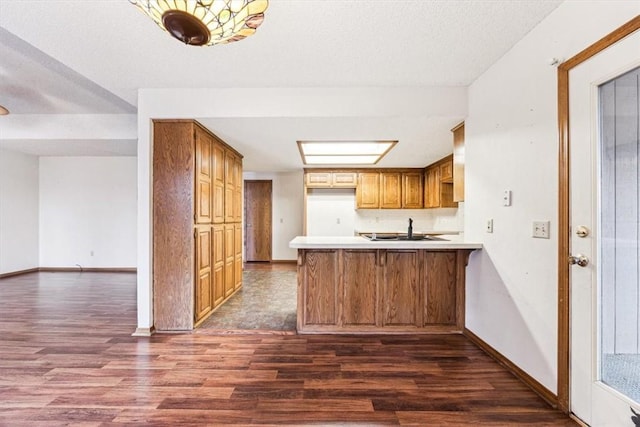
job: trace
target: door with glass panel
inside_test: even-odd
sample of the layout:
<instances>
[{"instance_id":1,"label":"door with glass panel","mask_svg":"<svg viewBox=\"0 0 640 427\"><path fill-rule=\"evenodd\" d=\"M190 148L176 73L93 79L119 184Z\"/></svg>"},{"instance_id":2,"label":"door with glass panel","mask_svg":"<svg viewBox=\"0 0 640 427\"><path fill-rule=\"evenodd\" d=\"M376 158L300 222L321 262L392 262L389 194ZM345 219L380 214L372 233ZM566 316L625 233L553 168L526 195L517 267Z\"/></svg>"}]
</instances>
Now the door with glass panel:
<instances>
[{"instance_id":1,"label":"door with glass panel","mask_svg":"<svg viewBox=\"0 0 640 427\"><path fill-rule=\"evenodd\" d=\"M571 70L569 91L571 170L571 265L571 374L570 401L571 411L591 426L634 426L634 414L640 411L640 144L640 32L636 32Z\"/></svg>"}]
</instances>

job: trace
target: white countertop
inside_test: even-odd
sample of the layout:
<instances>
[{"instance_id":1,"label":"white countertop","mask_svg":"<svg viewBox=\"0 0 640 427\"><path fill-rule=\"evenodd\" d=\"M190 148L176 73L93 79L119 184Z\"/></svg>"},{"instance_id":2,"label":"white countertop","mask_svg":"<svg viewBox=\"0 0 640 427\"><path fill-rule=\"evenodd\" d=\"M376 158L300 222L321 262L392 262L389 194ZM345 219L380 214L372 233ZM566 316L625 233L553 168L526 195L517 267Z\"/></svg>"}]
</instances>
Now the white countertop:
<instances>
[{"instance_id":1,"label":"white countertop","mask_svg":"<svg viewBox=\"0 0 640 427\"><path fill-rule=\"evenodd\" d=\"M446 241L433 241L429 240L411 241L371 241L363 237L357 236L296 236L289 244L289 248L300 249L327 249L331 248L342 249L482 249L482 243L465 241L463 237L458 235L446 235Z\"/></svg>"}]
</instances>

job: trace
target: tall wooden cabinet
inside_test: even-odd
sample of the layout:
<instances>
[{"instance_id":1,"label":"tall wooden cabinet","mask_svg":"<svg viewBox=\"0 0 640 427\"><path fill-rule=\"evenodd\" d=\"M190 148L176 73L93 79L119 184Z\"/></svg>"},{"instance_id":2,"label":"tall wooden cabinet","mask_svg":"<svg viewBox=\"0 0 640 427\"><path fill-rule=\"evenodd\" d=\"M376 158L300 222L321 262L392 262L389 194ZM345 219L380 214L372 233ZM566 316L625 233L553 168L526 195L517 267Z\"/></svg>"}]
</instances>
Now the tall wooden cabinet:
<instances>
[{"instance_id":1,"label":"tall wooden cabinet","mask_svg":"<svg viewBox=\"0 0 640 427\"><path fill-rule=\"evenodd\" d=\"M430 165L425 169L424 208L458 207L458 203L453 200L454 185L453 180L453 156L450 155Z\"/></svg>"},{"instance_id":2,"label":"tall wooden cabinet","mask_svg":"<svg viewBox=\"0 0 640 427\"><path fill-rule=\"evenodd\" d=\"M153 124L153 269L152 274L153 286L154 328L159 331L191 330L205 319L242 285L241 211L242 195L242 156L194 120L156 120Z\"/></svg>"}]
</instances>

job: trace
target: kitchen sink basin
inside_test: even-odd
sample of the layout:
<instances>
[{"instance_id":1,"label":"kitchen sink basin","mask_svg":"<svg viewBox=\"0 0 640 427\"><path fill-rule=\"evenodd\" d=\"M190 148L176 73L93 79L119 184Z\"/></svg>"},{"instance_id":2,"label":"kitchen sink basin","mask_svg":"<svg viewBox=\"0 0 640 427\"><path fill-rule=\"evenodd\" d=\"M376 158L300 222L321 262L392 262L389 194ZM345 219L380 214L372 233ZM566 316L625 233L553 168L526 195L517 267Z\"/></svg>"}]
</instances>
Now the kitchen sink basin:
<instances>
[{"instance_id":1,"label":"kitchen sink basin","mask_svg":"<svg viewBox=\"0 0 640 427\"><path fill-rule=\"evenodd\" d=\"M407 235L383 235L369 234L365 234L362 236L372 241L447 241L447 239L430 235L414 235L410 237Z\"/></svg>"}]
</instances>

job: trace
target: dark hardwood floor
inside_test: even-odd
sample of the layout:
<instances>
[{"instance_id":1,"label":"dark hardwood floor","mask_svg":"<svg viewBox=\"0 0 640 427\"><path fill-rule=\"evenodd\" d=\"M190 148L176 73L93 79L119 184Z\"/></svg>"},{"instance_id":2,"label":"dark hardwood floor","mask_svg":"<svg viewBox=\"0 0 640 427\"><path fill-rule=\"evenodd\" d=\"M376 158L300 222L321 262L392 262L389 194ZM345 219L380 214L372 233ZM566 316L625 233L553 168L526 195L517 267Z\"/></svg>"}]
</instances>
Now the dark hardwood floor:
<instances>
[{"instance_id":1,"label":"dark hardwood floor","mask_svg":"<svg viewBox=\"0 0 640 427\"><path fill-rule=\"evenodd\" d=\"M159 426L208 425L305 425L498 425L576 425L567 417L551 407L461 335L399 336L339 336L166 334L147 338L131 337L136 325L135 275L98 273L33 273L0 280L0 426L110 426L131 424Z\"/></svg>"}]
</instances>

